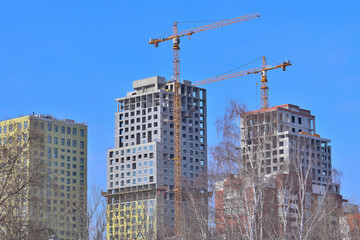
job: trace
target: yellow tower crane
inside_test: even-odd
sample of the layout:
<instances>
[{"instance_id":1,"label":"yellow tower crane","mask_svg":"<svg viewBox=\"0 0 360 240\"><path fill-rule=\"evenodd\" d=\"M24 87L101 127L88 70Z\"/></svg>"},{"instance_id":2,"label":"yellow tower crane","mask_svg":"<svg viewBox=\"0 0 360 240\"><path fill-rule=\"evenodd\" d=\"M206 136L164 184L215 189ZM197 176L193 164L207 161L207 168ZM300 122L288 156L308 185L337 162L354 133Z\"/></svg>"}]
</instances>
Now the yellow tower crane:
<instances>
[{"instance_id":1,"label":"yellow tower crane","mask_svg":"<svg viewBox=\"0 0 360 240\"><path fill-rule=\"evenodd\" d=\"M175 233L181 240L181 220L182 216L181 211L182 196L181 191L182 190L181 183L181 132L180 128L181 120L181 111L180 78L180 37L186 36L190 36L195 33L201 32L236 23L241 22L259 17L261 16L257 13L251 14L230 19L210 24L187 30L179 32L177 26L177 22L174 23L173 28L173 34L165 38L155 39L150 39L149 43L158 48L159 43L164 41L173 40L173 69L174 91L173 117L174 125L174 157L175 165L174 163L175 183Z\"/></svg>"},{"instance_id":2,"label":"yellow tower crane","mask_svg":"<svg viewBox=\"0 0 360 240\"><path fill-rule=\"evenodd\" d=\"M268 91L269 87L268 86L267 71L280 68L284 71L286 70L286 67L292 65L288 59L284 62L275 66L270 66L266 64L266 58L264 55L262 58L262 67L260 68L255 68L247 70L222 75L215 77L202 80L194 82L192 86L197 86L228 79L234 78L251 74L256 74L260 73L261 75L261 109L265 109L269 108L269 96Z\"/></svg>"}]
</instances>

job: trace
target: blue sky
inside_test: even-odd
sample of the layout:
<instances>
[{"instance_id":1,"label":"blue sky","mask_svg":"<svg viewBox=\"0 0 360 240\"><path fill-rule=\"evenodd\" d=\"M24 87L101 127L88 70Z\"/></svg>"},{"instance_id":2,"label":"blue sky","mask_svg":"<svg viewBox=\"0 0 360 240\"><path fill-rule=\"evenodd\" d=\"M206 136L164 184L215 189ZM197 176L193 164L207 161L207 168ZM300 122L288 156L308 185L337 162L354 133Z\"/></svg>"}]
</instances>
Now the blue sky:
<instances>
[{"instance_id":1,"label":"blue sky","mask_svg":"<svg viewBox=\"0 0 360 240\"><path fill-rule=\"evenodd\" d=\"M147 43L150 38L162 37L175 21L197 21L220 20L257 12L262 16L256 19L193 35L192 39L183 38L181 44L181 78L194 81L216 76L247 63L264 55L278 62L288 59L294 64L285 72L275 70L268 73L271 106L289 103L311 110L316 117L317 131L321 136L332 140L333 166L344 172L342 192L347 198L360 200L360 160L358 152L359 140L360 99L359 92L360 86L358 65L360 49L360 1L227 1L109 1L2 1L0 3L0 73L1 91L0 120L33 113L51 114L59 118L68 118L87 123L89 127L88 176L89 183L97 183L106 189L106 149L114 147L114 115L116 108L114 100L132 90L132 81L156 75L170 78L172 73L172 52L170 43L162 43L157 49ZM209 146L214 145L217 139L214 121L220 116L231 98L237 98L252 109L256 109L260 106L259 93L255 83L260 81L258 74L211 84L205 86L208 90L208 118ZM185 23L178 26L182 30L198 26L203 23ZM246 67L259 67L260 61Z\"/></svg>"}]
</instances>

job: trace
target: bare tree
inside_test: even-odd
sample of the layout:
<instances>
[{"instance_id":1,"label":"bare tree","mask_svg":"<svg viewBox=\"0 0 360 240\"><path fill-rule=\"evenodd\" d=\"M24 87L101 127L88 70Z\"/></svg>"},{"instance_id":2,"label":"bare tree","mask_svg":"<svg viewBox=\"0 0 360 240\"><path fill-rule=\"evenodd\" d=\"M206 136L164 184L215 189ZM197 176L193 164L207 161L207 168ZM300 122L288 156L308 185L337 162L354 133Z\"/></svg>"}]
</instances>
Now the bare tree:
<instances>
[{"instance_id":1,"label":"bare tree","mask_svg":"<svg viewBox=\"0 0 360 240\"><path fill-rule=\"evenodd\" d=\"M319 239L331 239L323 237L337 233L338 221L337 211L341 209L341 205L342 197L332 190L334 186L332 174L328 175L327 183L322 185L313 184L313 180L317 176L314 174L315 166L318 162L315 157L314 150L317 145L309 143L312 139L300 136L292 136L290 140L290 165L289 172L277 179L277 190L280 218L281 238L286 239L290 237L294 239Z\"/></svg>"},{"instance_id":2,"label":"bare tree","mask_svg":"<svg viewBox=\"0 0 360 240\"><path fill-rule=\"evenodd\" d=\"M58 227L58 225L65 221L72 227L67 228L69 235L76 239L83 240L101 240L106 239L106 224L107 220L106 207L106 203L105 199L101 194L101 188L95 184L93 184L87 189L85 188L80 191L83 193L87 193L87 196L82 195L74 189L70 191L71 201L66 201L57 218L51 219L51 225ZM73 228L74 224L80 224ZM74 220L71 218L75 216L76 217Z\"/></svg>"},{"instance_id":3,"label":"bare tree","mask_svg":"<svg viewBox=\"0 0 360 240\"><path fill-rule=\"evenodd\" d=\"M349 213L340 217L340 235L339 239L350 240L355 240L360 239L360 213Z\"/></svg>"},{"instance_id":4,"label":"bare tree","mask_svg":"<svg viewBox=\"0 0 360 240\"><path fill-rule=\"evenodd\" d=\"M211 239L211 235L209 229L209 198L211 195L211 193L205 192L201 192L200 189L188 186L186 186L183 191L183 208L182 231L183 234L181 235L182 239L189 239L200 240ZM203 179L197 179L198 183L198 186L203 186L205 181L207 181L207 177Z\"/></svg>"},{"instance_id":5,"label":"bare tree","mask_svg":"<svg viewBox=\"0 0 360 240\"><path fill-rule=\"evenodd\" d=\"M48 235L52 233L51 228L46 222L38 220L37 216L40 212L39 209L42 205L41 189L46 185L47 175L46 168L44 162L37 158L35 153L43 149L44 143L44 137L40 133L28 129L25 131L18 126L19 123L9 121L1 127L3 131L0 137L0 236L1 239L31 239L35 236L39 239L45 239Z\"/></svg>"},{"instance_id":6,"label":"bare tree","mask_svg":"<svg viewBox=\"0 0 360 240\"><path fill-rule=\"evenodd\" d=\"M90 187L88 194L87 202L86 217L86 223L87 235L90 240L101 240L106 239L105 232L106 234L106 220L107 222L106 215L106 202L104 198L101 194L101 188L95 184Z\"/></svg>"},{"instance_id":7,"label":"bare tree","mask_svg":"<svg viewBox=\"0 0 360 240\"><path fill-rule=\"evenodd\" d=\"M264 153L265 146L269 139L270 134L259 133L259 129L251 128L242 131L242 121L241 116L247 112L246 106L240 104L236 101L231 101L225 113L224 117L217 121L218 133L221 139L220 143L216 146L212 148L212 156L215 162L215 171L211 174L213 182L218 182L222 179L227 179L231 176L235 176L231 181L227 181L222 198L227 198L222 209L215 209L218 216L215 216L215 225L220 226L222 237L226 239L263 239L265 236L264 228L266 224L266 219L264 209L264 189L267 183L262 176L261 167L261 157ZM255 150L242 146L242 139L245 139L245 135L251 135L256 139L258 146ZM215 199L215 205L219 205L220 199ZM271 131L270 128L265 131Z\"/></svg>"}]
</instances>

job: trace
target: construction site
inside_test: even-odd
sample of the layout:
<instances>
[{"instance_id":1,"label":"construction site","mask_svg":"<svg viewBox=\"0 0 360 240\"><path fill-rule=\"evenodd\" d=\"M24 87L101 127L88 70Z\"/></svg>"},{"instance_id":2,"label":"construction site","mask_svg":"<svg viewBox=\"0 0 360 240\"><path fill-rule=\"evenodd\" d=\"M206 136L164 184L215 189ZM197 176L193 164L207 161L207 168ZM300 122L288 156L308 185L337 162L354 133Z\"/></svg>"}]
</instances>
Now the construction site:
<instances>
[{"instance_id":1,"label":"construction site","mask_svg":"<svg viewBox=\"0 0 360 240\"><path fill-rule=\"evenodd\" d=\"M357 124L360 106L356 66L360 22L357 13L360 2L317 1L276 3L267 1L122 1L92 2L80 1L21 2L4 1L0 8L2 18L0 76L3 83L0 130L0 239L117 240L353 240L360 240L359 175L356 171L360 166L356 152L360 133Z\"/></svg>"},{"instance_id":2,"label":"construction site","mask_svg":"<svg viewBox=\"0 0 360 240\"><path fill-rule=\"evenodd\" d=\"M134 91L128 92L126 96L116 99L117 109L115 116L115 148L108 151L107 164L107 192L102 194L107 198L109 220L107 226L108 239L137 239L142 236L146 239L190 239L187 232L196 227L193 219L201 217L206 220L212 215L210 210L214 192L210 191L208 169L207 118L207 93L203 85L253 74L260 75L261 110L241 113L241 125L238 130L241 135L241 147L233 147L241 153L238 177L247 176L234 182L242 188L228 196L226 192L235 190L228 184L234 184L233 175L229 173L228 177L216 183L215 198L216 231L222 239L234 239L235 235L227 236L229 227L241 232L249 228L253 230L238 235L239 239L246 239L245 234L261 234L269 238L272 234L262 233L265 228L265 221L258 230L256 224L251 227L248 223L258 218L256 211L245 215L246 209L256 209L258 206L248 206L253 198L263 198L254 190L262 188L262 194L269 195L265 200L264 205L279 198L279 208L269 207L268 211L277 209L273 214L277 212L298 212L301 208L311 215L315 205L308 199L331 195L334 200L334 211L350 205L341 197L339 185L333 181L330 140L320 137L315 128L315 117L309 111L290 104L270 107L269 100L268 71L278 69L284 70L293 64L288 60L274 65L269 65L265 56L261 57L261 67L229 73L198 81L180 80L180 41L182 37L190 37L194 34L233 24L259 18L259 14L255 13L210 24L179 32L177 21L173 25L173 33L169 37L150 39L149 44L158 47L161 42L172 41L173 61L173 75L168 79L157 76L132 82ZM286 238L291 236L284 227L289 224L288 229L298 229L298 219L310 219L292 214L292 220L285 214L286 223L280 221L273 227L281 236ZM278 182L299 176L299 172L307 174L298 178L306 180L295 184L307 186L305 191L284 188L277 186ZM269 194L275 187L277 192L291 194L292 207L288 208L282 197ZM209 229L199 226L202 232L202 239L209 239ZM243 189L252 188L251 199L244 194ZM263 178L261 187L252 184ZM277 216L269 216L273 225ZM244 220L250 215L256 216L252 219ZM306 196L307 201L306 206L302 204ZM242 220L235 221L234 216ZM241 198L234 197L241 195L245 196Z\"/></svg>"},{"instance_id":3,"label":"construction site","mask_svg":"<svg viewBox=\"0 0 360 240\"><path fill-rule=\"evenodd\" d=\"M280 68L284 71L291 64L288 60L274 66L267 65L266 57L262 57L262 67L232 73L194 82L180 79L180 39L185 36L189 37L193 34L261 17L255 13L179 32L176 21L173 26L173 34L167 38L151 39L148 43L158 48L160 42L173 41L173 75L168 81L162 77L155 77L134 81L133 86L135 91L127 93L126 97L116 99L117 109L115 116L115 148L108 151L108 192L103 194L108 199L110 219L108 226L109 239L137 239L137 230L145 223L148 233L142 232L142 235L153 233L155 237L160 225L171 235L181 237L184 209L186 198L185 193L189 191L202 195L203 202L207 203L208 193L207 164L207 114L206 89L197 86L258 73L261 77L261 109L265 110L269 108L269 100L267 71ZM135 213L135 215L120 214L124 209ZM138 218L139 209L143 209L144 218ZM135 211L130 211L132 206Z\"/></svg>"}]
</instances>

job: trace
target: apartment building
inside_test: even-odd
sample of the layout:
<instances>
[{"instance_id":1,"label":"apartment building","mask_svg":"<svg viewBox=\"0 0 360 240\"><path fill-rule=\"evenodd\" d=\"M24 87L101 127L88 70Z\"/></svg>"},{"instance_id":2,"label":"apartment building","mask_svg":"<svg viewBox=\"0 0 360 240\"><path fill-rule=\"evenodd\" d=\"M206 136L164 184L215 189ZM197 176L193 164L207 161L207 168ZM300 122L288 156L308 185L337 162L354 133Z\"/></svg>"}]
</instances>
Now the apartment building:
<instances>
[{"instance_id":1,"label":"apartment building","mask_svg":"<svg viewBox=\"0 0 360 240\"><path fill-rule=\"evenodd\" d=\"M174 199L174 146L173 99L173 82L166 81L163 77L157 76L133 82L134 91L128 92L126 96L115 100L117 104L117 110L115 114L115 148L108 150L107 165L108 165L107 184L108 191L107 195L109 220L107 226L108 239L137 239L140 235L155 238L159 235L160 230L167 226L170 232L174 225L175 206ZM206 124L206 93L204 89L192 86L190 81L184 81L181 85L182 113L181 132L182 180L182 188L203 193L207 192L207 147Z\"/></svg>"},{"instance_id":2,"label":"apartment building","mask_svg":"<svg viewBox=\"0 0 360 240\"><path fill-rule=\"evenodd\" d=\"M68 119L57 119L51 116L45 115L33 115L26 116L7 120L0 122L0 144L3 149L10 149L21 148L21 143L27 143L22 151L16 164L23 164L15 169L22 172L20 176L28 176L38 172L39 176L44 176L36 186L27 185L26 192L25 201L22 205L24 219L26 224L24 231L34 231L26 229L30 224L37 223L37 227L38 235L42 231L48 230L49 234L59 240L81 239L85 239L86 234L85 221L86 216L87 182L87 126ZM5 154L2 159L6 159ZM17 199L21 202L21 197ZM22 178L17 181L21 182ZM8 175L2 176L6 178Z\"/></svg>"},{"instance_id":3,"label":"apartment building","mask_svg":"<svg viewBox=\"0 0 360 240\"><path fill-rule=\"evenodd\" d=\"M242 155L245 169L254 166L250 163L257 161L256 166L260 168L260 172L267 175L273 175L279 173L287 173L295 168L293 163L301 161L299 168L307 169L311 168L311 177L314 184L326 186L332 184L332 164L330 140L321 137L316 131L315 116L308 110L302 109L297 105L286 104L266 109L263 109L246 113L241 116L241 133ZM338 185L334 185L334 191L339 193Z\"/></svg>"}]
</instances>

